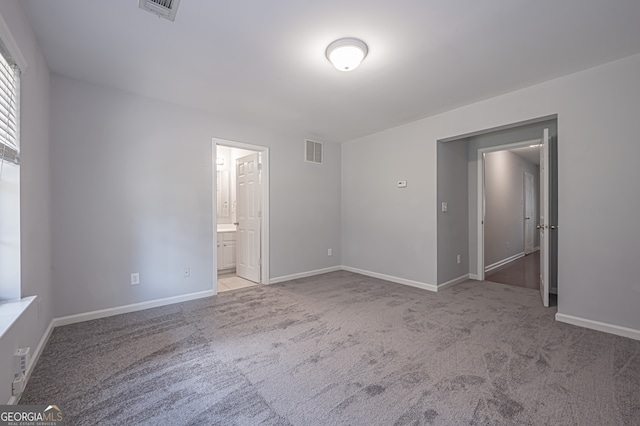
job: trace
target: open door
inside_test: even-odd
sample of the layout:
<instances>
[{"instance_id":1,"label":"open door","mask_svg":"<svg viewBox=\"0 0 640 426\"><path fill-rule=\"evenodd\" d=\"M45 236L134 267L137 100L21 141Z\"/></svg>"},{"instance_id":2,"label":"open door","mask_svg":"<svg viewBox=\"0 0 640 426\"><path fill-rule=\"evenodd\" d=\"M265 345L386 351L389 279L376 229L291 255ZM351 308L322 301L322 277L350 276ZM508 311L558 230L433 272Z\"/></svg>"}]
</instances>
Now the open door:
<instances>
[{"instance_id":1,"label":"open door","mask_svg":"<svg viewBox=\"0 0 640 426\"><path fill-rule=\"evenodd\" d=\"M260 283L261 220L261 204L260 200L261 192L259 153L255 153L236 159L236 178L237 224L236 237L237 241L236 264L236 275L253 282Z\"/></svg>"},{"instance_id":2,"label":"open door","mask_svg":"<svg viewBox=\"0 0 640 426\"><path fill-rule=\"evenodd\" d=\"M544 129L540 149L540 218L537 227L539 231L540 253L540 289L544 307L549 307L549 209L549 129Z\"/></svg>"}]
</instances>

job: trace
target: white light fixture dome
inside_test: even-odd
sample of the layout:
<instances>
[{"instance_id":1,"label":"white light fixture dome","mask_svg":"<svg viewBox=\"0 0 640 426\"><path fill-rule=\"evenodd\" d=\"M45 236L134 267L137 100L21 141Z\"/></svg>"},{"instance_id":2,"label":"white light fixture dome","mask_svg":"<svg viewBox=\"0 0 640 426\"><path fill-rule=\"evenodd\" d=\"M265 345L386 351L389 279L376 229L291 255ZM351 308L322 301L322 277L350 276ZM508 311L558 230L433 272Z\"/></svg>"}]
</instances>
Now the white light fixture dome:
<instances>
[{"instance_id":1,"label":"white light fixture dome","mask_svg":"<svg viewBox=\"0 0 640 426\"><path fill-rule=\"evenodd\" d=\"M341 71L351 71L359 66L361 62L366 56L368 52L368 46L362 41L355 38L341 38L331 43L326 50L326 57L335 67L337 69Z\"/></svg>"}]
</instances>

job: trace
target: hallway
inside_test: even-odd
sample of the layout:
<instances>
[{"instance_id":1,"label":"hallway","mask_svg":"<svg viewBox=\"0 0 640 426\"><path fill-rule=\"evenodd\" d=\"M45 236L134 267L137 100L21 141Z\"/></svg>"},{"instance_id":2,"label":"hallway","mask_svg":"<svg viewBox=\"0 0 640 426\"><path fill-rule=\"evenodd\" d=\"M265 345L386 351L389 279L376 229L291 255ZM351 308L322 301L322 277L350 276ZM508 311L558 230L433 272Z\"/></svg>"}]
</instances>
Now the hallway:
<instances>
[{"instance_id":1,"label":"hallway","mask_svg":"<svg viewBox=\"0 0 640 426\"><path fill-rule=\"evenodd\" d=\"M540 261L540 252L539 250L509 263L486 274L484 280L521 287L535 289L539 289Z\"/></svg>"}]
</instances>

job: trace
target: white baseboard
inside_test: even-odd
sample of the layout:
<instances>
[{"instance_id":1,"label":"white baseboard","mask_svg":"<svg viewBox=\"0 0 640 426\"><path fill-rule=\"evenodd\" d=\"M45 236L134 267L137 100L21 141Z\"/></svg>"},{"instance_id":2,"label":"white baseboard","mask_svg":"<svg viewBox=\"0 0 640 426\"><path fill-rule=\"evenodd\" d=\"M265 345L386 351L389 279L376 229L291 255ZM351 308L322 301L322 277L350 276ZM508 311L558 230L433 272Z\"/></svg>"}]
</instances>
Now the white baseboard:
<instances>
[{"instance_id":1,"label":"white baseboard","mask_svg":"<svg viewBox=\"0 0 640 426\"><path fill-rule=\"evenodd\" d=\"M474 280L480 280L479 275L475 274L471 274L470 272L469 277L469 279Z\"/></svg>"},{"instance_id":2,"label":"white baseboard","mask_svg":"<svg viewBox=\"0 0 640 426\"><path fill-rule=\"evenodd\" d=\"M112 308L105 309L52 319L40 340L30 360L30 363L25 373L26 377L25 383L27 383L55 327L77 323L100 318L158 307L176 303L208 297L216 295L212 289L205 291L187 294L168 298L160 299ZM18 397L12 396L7 403L9 405L15 405L18 401Z\"/></svg>"},{"instance_id":3,"label":"white baseboard","mask_svg":"<svg viewBox=\"0 0 640 426\"><path fill-rule=\"evenodd\" d=\"M489 272L495 269L508 263L523 257L525 256L525 252L522 252L504 259L494 263L485 267L485 273Z\"/></svg>"},{"instance_id":4,"label":"white baseboard","mask_svg":"<svg viewBox=\"0 0 640 426\"><path fill-rule=\"evenodd\" d=\"M441 291L447 288L458 284L467 281L469 278L470 274L466 274L459 277L437 285L437 291Z\"/></svg>"},{"instance_id":5,"label":"white baseboard","mask_svg":"<svg viewBox=\"0 0 640 426\"><path fill-rule=\"evenodd\" d=\"M72 315L56 318L53 321L54 327L72 324L116 315L138 311L172 304L187 301L214 296L215 294L213 289L204 291L149 301L133 304Z\"/></svg>"},{"instance_id":6,"label":"white baseboard","mask_svg":"<svg viewBox=\"0 0 640 426\"><path fill-rule=\"evenodd\" d=\"M438 292L438 286L432 284L424 283L407 279L374 272L351 267L347 266L342 266L342 269L351 272L380 279L410 286L415 287L434 292Z\"/></svg>"},{"instance_id":7,"label":"white baseboard","mask_svg":"<svg viewBox=\"0 0 640 426\"><path fill-rule=\"evenodd\" d=\"M562 322L599 331L616 335L629 338L636 340L640 340L640 330L633 329L616 325L601 322L573 316L559 313L556 313L555 317L556 321Z\"/></svg>"},{"instance_id":8,"label":"white baseboard","mask_svg":"<svg viewBox=\"0 0 640 426\"><path fill-rule=\"evenodd\" d=\"M331 267L309 271L278 277L270 278L268 284L273 284L292 280L302 278L304 278L316 275L332 272L342 270L342 266L335 266Z\"/></svg>"},{"instance_id":9,"label":"white baseboard","mask_svg":"<svg viewBox=\"0 0 640 426\"><path fill-rule=\"evenodd\" d=\"M33 371L41 355L44 348L50 337L54 327L52 320L43 334L35 350L30 357L30 362L25 373L25 387L28 382ZM7 405L16 405L18 402L18 397L12 396L7 403Z\"/></svg>"}]
</instances>

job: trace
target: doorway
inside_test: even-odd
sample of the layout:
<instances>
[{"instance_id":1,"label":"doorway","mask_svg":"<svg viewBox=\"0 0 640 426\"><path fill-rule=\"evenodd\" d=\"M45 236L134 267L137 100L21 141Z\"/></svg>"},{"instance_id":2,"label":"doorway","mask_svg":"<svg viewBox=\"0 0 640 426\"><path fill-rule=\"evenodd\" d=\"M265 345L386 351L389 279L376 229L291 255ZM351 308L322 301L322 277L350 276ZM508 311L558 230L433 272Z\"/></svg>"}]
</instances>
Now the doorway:
<instances>
[{"instance_id":1,"label":"doorway","mask_svg":"<svg viewBox=\"0 0 640 426\"><path fill-rule=\"evenodd\" d=\"M539 176L540 152L540 140L531 140L509 145L481 150L484 194L479 194L479 199L484 200L484 223L479 225L483 227L484 237L484 266L485 280L510 285L534 289L539 289L540 255L536 227L538 220L538 207L540 196L540 182L533 177Z\"/></svg>"},{"instance_id":2,"label":"doorway","mask_svg":"<svg viewBox=\"0 0 640 426\"><path fill-rule=\"evenodd\" d=\"M269 257L268 246L269 201L268 189L269 151L267 147L213 138L213 162L215 169L212 175L215 192L213 199L213 223L216 234L214 241L214 289L216 293L268 283L268 261Z\"/></svg>"},{"instance_id":3,"label":"doorway","mask_svg":"<svg viewBox=\"0 0 640 426\"><path fill-rule=\"evenodd\" d=\"M513 270L514 265L522 265L531 263L518 260L537 250L535 226L538 217L536 198L539 198L539 187L533 177L539 175L540 140L530 140L503 146L479 149L479 170L483 175L478 177L482 185L479 189L478 200L482 201L482 212L479 211L480 223L478 228L482 233L478 239L479 265L483 265L483 271L487 280L531 288L537 288L536 284L538 276L531 268L517 268Z\"/></svg>"},{"instance_id":4,"label":"doorway","mask_svg":"<svg viewBox=\"0 0 640 426\"><path fill-rule=\"evenodd\" d=\"M556 114L438 140L437 159L437 240L436 244L437 260L437 285L439 289L462 282L468 279L484 281L485 277L485 267L516 253L506 256L508 241L510 250L516 245L524 257L524 241L526 229L522 222L526 217L523 201L512 209L519 212L519 225L516 229L518 242L511 238L502 241L498 254L504 255L491 262L485 263L485 245L483 233L484 196L480 196L484 183L483 159L482 152L502 151L506 149L525 149L527 142L540 140L547 134L549 143L549 193L550 207L547 224L557 225L558 211L557 178L558 174L557 147L558 124ZM557 226L552 230L548 230L549 252L549 292L557 294ZM522 173L509 179L523 193L526 176ZM539 224L540 218L536 212L533 234L539 238L540 234L535 225ZM535 183L540 182L536 172L531 172ZM533 255L537 255L536 247L540 247L535 241Z\"/></svg>"},{"instance_id":5,"label":"doorway","mask_svg":"<svg viewBox=\"0 0 640 426\"><path fill-rule=\"evenodd\" d=\"M552 281L557 294L557 270L551 270L551 258L557 255L557 197L552 200L552 183L550 162L551 142L548 128L544 128L540 139L478 149L478 215L477 262L479 279L535 289L539 288L543 305L548 306L555 301L552 295ZM534 179L535 174L539 176L539 180ZM535 231L533 222L535 217Z\"/></svg>"}]
</instances>

